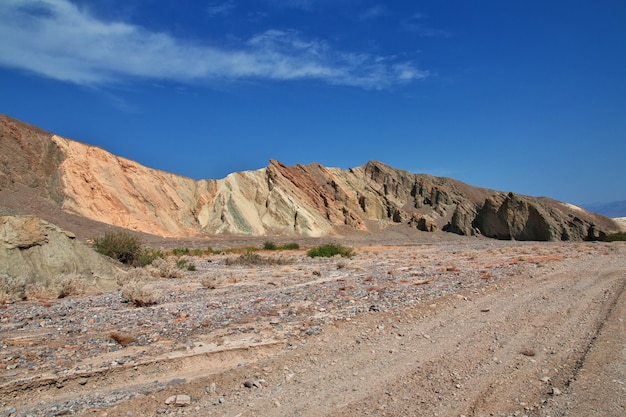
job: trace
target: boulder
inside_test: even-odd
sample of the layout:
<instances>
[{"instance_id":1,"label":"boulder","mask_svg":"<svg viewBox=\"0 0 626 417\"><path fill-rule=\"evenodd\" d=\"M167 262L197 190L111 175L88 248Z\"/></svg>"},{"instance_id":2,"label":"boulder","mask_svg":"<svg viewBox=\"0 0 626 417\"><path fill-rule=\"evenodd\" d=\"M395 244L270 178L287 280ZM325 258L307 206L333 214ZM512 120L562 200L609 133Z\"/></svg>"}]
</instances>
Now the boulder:
<instances>
[{"instance_id":1,"label":"boulder","mask_svg":"<svg viewBox=\"0 0 626 417\"><path fill-rule=\"evenodd\" d=\"M103 256L77 240L73 234L34 216L0 216L0 280L20 279L24 282L50 284L64 275L73 274L79 276L84 280L87 287L104 288L110 288L115 286L114 277L119 270L110 259Z\"/></svg>"}]
</instances>

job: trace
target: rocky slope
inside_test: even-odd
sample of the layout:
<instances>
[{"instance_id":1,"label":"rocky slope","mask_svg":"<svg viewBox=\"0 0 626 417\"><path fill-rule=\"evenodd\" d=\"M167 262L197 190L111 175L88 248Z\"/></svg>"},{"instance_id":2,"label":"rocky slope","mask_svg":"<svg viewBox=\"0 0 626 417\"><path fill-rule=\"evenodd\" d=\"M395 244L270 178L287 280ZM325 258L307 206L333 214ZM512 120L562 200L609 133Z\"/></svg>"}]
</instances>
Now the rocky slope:
<instances>
[{"instance_id":1,"label":"rocky slope","mask_svg":"<svg viewBox=\"0 0 626 417\"><path fill-rule=\"evenodd\" d=\"M261 170L234 173L221 180L195 180L149 168L127 159L113 155L103 149L60 137L6 116L0 116L0 205L18 213L37 214L38 207L53 207L58 211L110 225L166 237L184 237L223 234L258 236L271 235L322 236L360 232L376 233L392 225L402 224L429 232L444 231L465 235L483 235L500 239L535 240L572 240L591 239L619 230L619 225L612 220L554 200L530 197L473 187L455 180L398 170L376 161L348 170L329 168L316 164L287 166L275 160Z\"/></svg>"}]
</instances>

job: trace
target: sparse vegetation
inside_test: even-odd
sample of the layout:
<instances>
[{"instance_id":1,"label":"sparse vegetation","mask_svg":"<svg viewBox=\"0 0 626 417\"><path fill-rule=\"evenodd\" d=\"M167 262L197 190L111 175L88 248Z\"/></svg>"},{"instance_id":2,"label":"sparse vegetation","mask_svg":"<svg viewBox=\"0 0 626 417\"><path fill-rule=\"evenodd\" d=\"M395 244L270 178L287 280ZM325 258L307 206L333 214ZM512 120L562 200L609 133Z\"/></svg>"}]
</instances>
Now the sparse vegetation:
<instances>
[{"instance_id":1,"label":"sparse vegetation","mask_svg":"<svg viewBox=\"0 0 626 417\"><path fill-rule=\"evenodd\" d=\"M33 277L14 277L6 275L0 276L0 303L5 303L22 300L45 299L51 299L62 298L73 295L79 295L84 293L88 287L88 283L82 275L74 273L60 275L54 279L44 280Z\"/></svg>"},{"instance_id":2,"label":"sparse vegetation","mask_svg":"<svg viewBox=\"0 0 626 417\"><path fill-rule=\"evenodd\" d=\"M277 258L269 257L264 257L253 251L247 251L239 256L240 257L226 259L226 264L229 265L283 265L291 263L289 260L281 257Z\"/></svg>"},{"instance_id":3,"label":"sparse vegetation","mask_svg":"<svg viewBox=\"0 0 626 417\"><path fill-rule=\"evenodd\" d=\"M265 241L267 242L264 242L263 249L266 250L277 250L278 246L273 242L269 241Z\"/></svg>"},{"instance_id":4,"label":"sparse vegetation","mask_svg":"<svg viewBox=\"0 0 626 417\"><path fill-rule=\"evenodd\" d=\"M165 255L162 250L158 249L147 248L143 248L140 252L137 261L137 266L143 267L152 264L155 260L159 258L164 259Z\"/></svg>"},{"instance_id":5,"label":"sparse vegetation","mask_svg":"<svg viewBox=\"0 0 626 417\"><path fill-rule=\"evenodd\" d=\"M326 244L312 248L307 251L307 256L312 257L332 257L338 255L342 257L351 257L355 255L353 248L346 247L338 244Z\"/></svg>"},{"instance_id":6,"label":"sparse vegetation","mask_svg":"<svg viewBox=\"0 0 626 417\"><path fill-rule=\"evenodd\" d=\"M188 248L175 248L171 250L172 255L177 256L190 255L190 249Z\"/></svg>"},{"instance_id":7,"label":"sparse vegetation","mask_svg":"<svg viewBox=\"0 0 626 417\"><path fill-rule=\"evenodd\" d=\"M2 274L0 277L0 303L4 304L19 300L25 299L24 291L25 285L25 279Z\"/></svg>"},{"instance_id":8,"label":"sparse vegetation","mask_svg":"<svg viewBox=\"0 0 626 417\"><path fill-rule=\"evenodd\" d=\"M158 303L160 299L160 293L150 282L151 278L150 274L141 268L136 268L123 275L118 276L117 281L121 288L122 297L139 307L152 305Z\"/></svg>"},{"instance_id":9,"label":"sparse vegetation","mask_svg":"<svg viewBox=\"0 0 626 417\"><path fill-rule=\"evenodd\" d=\"M180 269L185 269L189 271L194 271L196 270L196 266L189 259L185 258L181 258L176 261L176 266Z\"/></svg>"},{"instance_id":10,"label":"sparse vegetation","mask_svg":"<svg viewBox=\"0 0 626 417\"><path fill-rule=\"evenodd\" d=\"M626 241L626 232L617 232L619 233L610 234L606 235L602 240L605 242L624 241Z\"/></svg>"},{"instance_id":11,"label":"sparse vegetation","mask_svg":"<svg viewBox=\"0 0 626 417\"><path fill-rule=\"evenodd\" d=\"M273 242L269 241L265 241L263 247L264 250L296 250L300 248L299 244L294 242L293 243L289 243L282 245L278 245Z\"/></svg>"},{"instance_id":12,"label":"sparse vegetation","mask_svg":"<svg viewBox=\"0 0 626 417\"><path fill-rule=\"evenodd\" d=\"M97 238L93 240L93 246L96 251L102 254L110 257L128 265L136 265L142 253L142 246L141 241L138 237L126 232L121 231L119 232L106 233L103 238Z\"/></svg>"},{"instance_id":13,"label":"sparse vegetation","mask_svg":"<svg viewBox=\"0 0 626 417\"><path fill-rule=\"evenodd\" d=\"M210 274L202 277L201 281L201 285L205 288L210 289L215 289L222 284L223 280L224 279L220 276L216 274Z\"/></svg>"}]
</instances>

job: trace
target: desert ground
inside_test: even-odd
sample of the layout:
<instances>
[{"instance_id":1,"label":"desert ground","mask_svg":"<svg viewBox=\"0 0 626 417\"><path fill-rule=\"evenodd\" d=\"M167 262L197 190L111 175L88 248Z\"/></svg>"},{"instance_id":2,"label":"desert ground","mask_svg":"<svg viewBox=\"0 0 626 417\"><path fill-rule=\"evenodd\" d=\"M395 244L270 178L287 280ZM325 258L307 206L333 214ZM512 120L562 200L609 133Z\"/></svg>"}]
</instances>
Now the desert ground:
<instances>
[{"instance_id":1,"label":"desert ground","mask_svg":"<svg viewBox=\"0 0 626 417\"><path fill-rule=\"evenodd\" d=\"M517 242L472 238L423 242L354 242L355 257L308 258L305 245L299 250L254 252L268 262L246 263L235 253L185 257L196 268L175 278L154 278L150 285L161 297L156 305L137 307L124 298L118 289L61 298L24 301L0 306L0 417L9 416L351 416L626 416L626 245L622 243L577 242L557 243Z\"/></svg>"}]
</instances>

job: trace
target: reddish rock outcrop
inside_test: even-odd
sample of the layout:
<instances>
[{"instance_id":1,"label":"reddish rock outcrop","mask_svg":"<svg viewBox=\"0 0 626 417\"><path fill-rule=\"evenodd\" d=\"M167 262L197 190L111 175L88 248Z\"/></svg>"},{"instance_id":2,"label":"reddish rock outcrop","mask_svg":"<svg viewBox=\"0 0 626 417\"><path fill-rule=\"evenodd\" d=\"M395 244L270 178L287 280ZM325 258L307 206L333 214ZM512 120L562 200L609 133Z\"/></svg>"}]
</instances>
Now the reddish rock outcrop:
<instances>
[{"instance_id":1,"label":"reddish rock outcrop","mask_svg":"<svg viewBox=\"0 0 626 417\"><path fill-rule=\"evenodd\" d=\"M429 232L441 230L467 236L479 234L501 239L538 240L571 240L592 239L620 229L612 220L554 200L519 196L471 186L452 179L402 171L376 161L351 169L329 168L316 164L288 166L273 160L264 169L234 173L221 180L196 180L149 168L127 159L113 155L103 149L51 134L6 116L0 116L0 205L25 214L37 214L40 207L55 207L59 211L106 224L155 235L174 237L222 234L323 236L351 231L375 232L390 225L404 224Z\"/></svg>"}]
</instances>

